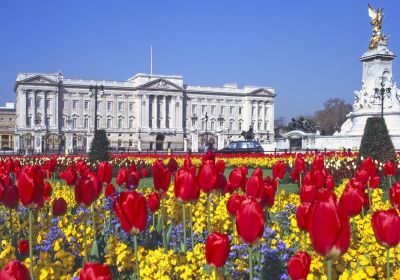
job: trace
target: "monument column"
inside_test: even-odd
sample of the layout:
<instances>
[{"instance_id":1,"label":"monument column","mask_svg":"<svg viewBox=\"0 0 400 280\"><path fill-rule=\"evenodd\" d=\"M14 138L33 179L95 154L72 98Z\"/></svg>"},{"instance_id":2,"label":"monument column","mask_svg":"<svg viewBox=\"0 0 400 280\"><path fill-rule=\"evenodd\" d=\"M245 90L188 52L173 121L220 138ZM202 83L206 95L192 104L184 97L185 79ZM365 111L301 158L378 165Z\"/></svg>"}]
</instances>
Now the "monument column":
<instances>
[{"instance_id":1,"label":"monument column","mask_svg":"<svg viewBox=\"0 0 400 280\"><path fill-rule=\"evenodd\" d=\"M26 127L27 115L27 91L25 90L19 90L18 95L18 104L17 104L19 111L19 127Z\"/></svg>"},{"instance_id":2,"label":"monument column","mask_svg":"<svg viewBox=\"0 0 400 280\"><path fill-rule=\"evenodd\" d=\"M167 96L164 95L163 98L163 119L161 123L161 128L166 128L167 114Z\"/></svg>"},{"instance_id":3,"label":"monument column","mask_svg":"<svg viewBox=\"0 0 400 280\"><path fill-rule=\"evenodd\" d=\"M176 98L175 96L171 96L171 101L170 105L171 115L170 113L171 117L170 124L169 123L170 128L176 128Z\"/></svg>"}]
</instances>

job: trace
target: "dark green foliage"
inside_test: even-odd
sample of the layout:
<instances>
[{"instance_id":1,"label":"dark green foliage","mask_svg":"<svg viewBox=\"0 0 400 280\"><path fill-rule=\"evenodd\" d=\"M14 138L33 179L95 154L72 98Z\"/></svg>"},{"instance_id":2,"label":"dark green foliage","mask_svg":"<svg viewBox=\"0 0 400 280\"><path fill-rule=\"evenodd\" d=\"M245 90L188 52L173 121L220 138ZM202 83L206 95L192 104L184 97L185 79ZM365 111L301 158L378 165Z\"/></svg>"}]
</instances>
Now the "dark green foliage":
<instances>
[{"instance_id":1,"label":"dark green foliage","mask_svg":"<svg viewBox=\"0 0 400 280\"><path fill-rule=\"evenodd\" d=\"M386 125L384 119L380 117L372 117L368 118L366 124L360 147L359 157L364 157L362 158L370 157L381 162L385 162L389 160L396 161L396 153L390 136Z\"/></svg>"},{"instance_id":2,"label":"dark green foliage","mask_svg":"<svg viewBox=\"0 0 400 280\"><path fill-rule=\"evenodd\" d=\"M89 155L89 160L92 162L100 161L98 162L107 161L109 158L109 154L110 146L108 138L107 140L106 131L104 130L97 130L92 141L90 150Z\"/></svg>"}]
</instances>

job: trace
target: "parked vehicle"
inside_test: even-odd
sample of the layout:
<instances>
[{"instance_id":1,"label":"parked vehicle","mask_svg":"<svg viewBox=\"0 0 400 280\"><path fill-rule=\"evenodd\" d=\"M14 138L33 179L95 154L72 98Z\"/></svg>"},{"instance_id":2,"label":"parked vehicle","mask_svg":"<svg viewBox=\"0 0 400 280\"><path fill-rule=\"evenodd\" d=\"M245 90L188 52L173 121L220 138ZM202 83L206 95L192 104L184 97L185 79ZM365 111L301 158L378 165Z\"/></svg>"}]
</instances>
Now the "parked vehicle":
<instances>
[{"instance_id":1,"label":"parked vehicle","mask_svg":"<svg viewBox=\"0 0 400 280\"><path fill-rule=\"evenodd\" d=\"M218 152L223 153L262 153L265 151L264 150L260 144L256 141L233 141L226 147L220 150L218 150Z\"/></svg>"}]
</instances>

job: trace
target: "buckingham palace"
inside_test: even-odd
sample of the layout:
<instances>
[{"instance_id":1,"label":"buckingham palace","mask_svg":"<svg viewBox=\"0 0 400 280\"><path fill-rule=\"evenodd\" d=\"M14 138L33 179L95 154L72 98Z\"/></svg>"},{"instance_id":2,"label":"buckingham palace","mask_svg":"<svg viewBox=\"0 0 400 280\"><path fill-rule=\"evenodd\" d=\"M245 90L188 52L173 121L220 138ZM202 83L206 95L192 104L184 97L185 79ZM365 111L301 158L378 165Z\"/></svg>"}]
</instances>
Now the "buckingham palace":
<instances>
[{"instance_id":1,"label":"buckingham palace","mask_svg":"<svg viewBox=\"0 0 400 280\"><path fill-rule=\"evenodd\" d=\"M37 153L51 151L87 151L93 138L97 109L97 129L105 129L112 148L122 151L155 151L168 150L197 152L205 146L208 140L209 146L220 149L233 140L239 140L242 132L252 126L256 139L264 146L274 141L274 102L275 92L273 88L249 86L239 87L235 84L226 84L220 87L192 86L184 84L183 77L178 75L137 74L125 82L113 81L66 79L62 73L49 74L37 73L19 73L15 82L16 107L15 151L33 151Z\"/></svg>"}]
</instances>

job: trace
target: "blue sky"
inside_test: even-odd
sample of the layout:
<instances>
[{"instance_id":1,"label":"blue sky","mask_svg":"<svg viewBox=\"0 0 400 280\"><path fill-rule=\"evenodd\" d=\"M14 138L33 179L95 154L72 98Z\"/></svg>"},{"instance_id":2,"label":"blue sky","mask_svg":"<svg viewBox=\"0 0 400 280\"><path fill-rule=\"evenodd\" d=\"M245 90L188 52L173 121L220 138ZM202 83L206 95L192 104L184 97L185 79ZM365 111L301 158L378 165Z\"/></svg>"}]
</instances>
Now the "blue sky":
<instances>
[{"instance_id":1,"label":"blue sky","mask_svg":"<svg viewBox=\"0 0 400 280\"><path fill-rule=\"evenodd\" d=\"M0 104L15 100L13 88L17 72L45 72L52 73L61 70L65 77L108 80L126 80L137 72L150 72L150 45L153 45L154 73L183 75L186 85L219 85L236 81L240 86L247 85L273 86L277 92L275 116L283 115L288 118L313 112L321 108L324 101L333 97L340 97L352 103L354 90L359 89L361 78L361 63L357 60L367 49L371 31L367 9L367 1L355 0L320 1L314 0L290 1L245 0L241 1L231 0L165 0L161 1L79 0L52 1L0 1ZM400 1L369 1L375 6L384 7L385 18L383 28L384 34L390 35L390 47L396 54L400 54ZM394 78L400 83L400 64L398 58L394 63Z\"/></svg>"}]
</instances>

